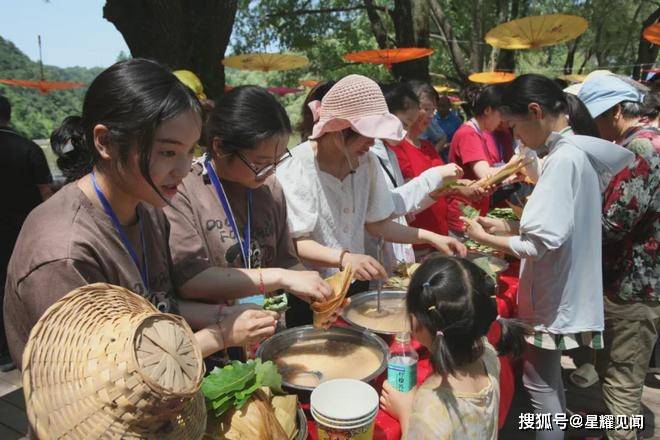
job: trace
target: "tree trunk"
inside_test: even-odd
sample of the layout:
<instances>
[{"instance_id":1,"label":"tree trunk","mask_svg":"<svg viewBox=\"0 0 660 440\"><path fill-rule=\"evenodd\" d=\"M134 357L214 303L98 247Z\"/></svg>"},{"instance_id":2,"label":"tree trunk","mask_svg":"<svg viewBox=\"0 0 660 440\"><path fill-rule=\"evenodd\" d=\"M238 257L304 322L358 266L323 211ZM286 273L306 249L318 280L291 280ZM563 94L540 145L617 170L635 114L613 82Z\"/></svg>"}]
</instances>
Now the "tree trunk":
<instances>
[{"instance_id":1,"label":"tree trunk","mask_svg":"<svg viewBox=\"0 0 660 440\"><path fill-rule=\"evenodd\" d=\"M497 61L493 64L494 70L501 71L507 71L511 72L515 71L515 51L512 50L492 48L494 53L493 58ZM512 0L510 12L509 14L509 6L506 0L500 0L500 12L498 15L498 22L501 23L518 18L519 4L519 0Z\"/></svg>"},{"instance_id":2,"label":"tree trunk","mask_svg":"<svg viewBox=\"0 0 660 440\"><path fill-rule=\"evenodd\" d=\"M569 48L564 66L564 74L572 74L575 58L575 56L577 49L579 41L582 38L579 35L571 44L570 42Z\"/></svg>"},{"instance_id":3,"label":"tree trunk","mask_svg":"<svg viewBox=\"0 0 660 440\"><path fill-rule=\"evenodd\" d=\"M466 83L469 72L465 62L466 56L462 49L459 45L455 38L451 24L445 14L443 9L438 0L429 0L431 16L441 33L444 40L449 50L454 67L460 82L462 83Z\"/></svg>"},{"instance_id":4,"label":"tree trunk","mask_svg":"<svg viewBox=\"0 0 660 440\"><path fill-rule=\"evenodd\" d=\"M471 46L470 64L472 70L478 72L483 70L483 0L472 0L472 21Z\"/></svg>"},{"instance_id":5,"label":"tree trunk","mask_svg":"<svg viewBox=\"0 0 660 440\"><path fill-rule=\"evenodd\" d=\"M174 69L187 69L197 74L203 82L206 94L215 99L224 93L225 78L224 67L220 62L224 57L235 19L238 0L107 0L103 10L103 17L113 23L124 38L133 56L155 59Z\"/></svg>"},{"instance_id":6,"label":"tree trunk","mask_svg":"<svg viewBox=\"0 0 660 440\"><path fill-rule=\"evenodd\" d=\"M396 0L394 10L390 14L394 24L397 47L419 47L426 48L430 47L429 22L429 7L426 0ZM424 57L419 59L396 64L392 66L392 74L398 79L402 80L417 79L425 81L430 81L429 70L429 57Z\"/></svg>"},{"instance_id":7,"label":"tree trunk","mask_svg":"<svg viewBox=\"0 0 660 440\"><path fill-rule=\"evenodd\" d=\"M633 79L640 79L641 77L642 70L651 68L658 56L658 52L659 46L653 44L645 40L642 35L645 28L659 21L660 19L660 6L644 20L640 34L640 38L637 61L632 72Z\"/></svg>"}]
</instances>

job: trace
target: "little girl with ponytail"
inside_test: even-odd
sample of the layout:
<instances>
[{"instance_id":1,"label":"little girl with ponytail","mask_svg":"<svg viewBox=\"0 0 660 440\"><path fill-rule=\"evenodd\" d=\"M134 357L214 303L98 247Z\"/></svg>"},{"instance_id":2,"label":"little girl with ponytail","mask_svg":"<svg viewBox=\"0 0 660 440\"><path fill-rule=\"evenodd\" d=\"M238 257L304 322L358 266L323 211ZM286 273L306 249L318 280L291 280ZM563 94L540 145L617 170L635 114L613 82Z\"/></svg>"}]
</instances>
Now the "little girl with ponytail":
<instances>
[{"instance_id":1,"label":"little girl with ponytail","mask_svg":"<svg viewBox=\"0 0 660 440\"><path fill-rule=\"evenodd\" d=\"M498 317L494 297L495 286L490 276L468 260L452 257L438 256L427 259L414 274L408 290L406 303L412 326L413 337L429 349L433 373L416 389L407 393L397 392L386 382L383 387L381 406L400 420L405 439L496 439L498 430L499 384L499 363L497 355L520 355L524 346L525 327L519 322ZM501 336L496 352L485 337L495 319L501 326Z\"/></svg>"}]
</instances>

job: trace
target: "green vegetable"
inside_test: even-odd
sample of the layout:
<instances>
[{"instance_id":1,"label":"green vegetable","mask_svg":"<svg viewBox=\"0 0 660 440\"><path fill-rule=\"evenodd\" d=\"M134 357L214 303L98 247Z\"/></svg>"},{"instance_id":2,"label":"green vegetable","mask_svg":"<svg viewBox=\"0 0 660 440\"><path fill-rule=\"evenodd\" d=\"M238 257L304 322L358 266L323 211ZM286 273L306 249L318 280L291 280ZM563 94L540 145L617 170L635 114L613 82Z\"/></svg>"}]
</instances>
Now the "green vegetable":
<instances>
[{"instance_id":1,"label":"green vegetable","mask_svg":"<svg viewBox=\"0 0 660 440\"><path fill-rule=\"evenodd\" d=\"M262 387L269 387L273 392L282 393L281 383L282 379L273 361L262 362L260 358L243 362L235 361L221 369L217 367L203 379L201 389L206 398L207 408L212 411L217 418L233 407L240 409L245 405L255 391Z\"/></svg>"},{"instance_id":2,"label":"green vegetable","mask_svg":"<svg viewBox=\"0 0 660 440\"><path fill-rule=\"evenodd\" d=\"M265 298L263 307L265 310L274 311L280 313L284 311L288 308L288 298L286 293L282 294L268 297Z\"/></svg>"},{"instance_id":3,"label":"green vegetable","mask_svg":"<svg viewBox=\"0 0 660 440\"><path fill-rule=\"evenodd\" d=\"M495 208L487 214L487 217L504 219L507 220L518 220L518 218L511 208Z\"/></svg>"},{"instance_id":4,"label":"green vegetable","mask_svg":"<svg viewBox=\"0 0 660 440\"><path fill-rule=\"evenodd\" d=\"M464 242L465 246L469 249L478 251L479 252L489 254L493 252L495 250L490 247L477 242L470 239L469 239Z\"/></svg>"},{"instance_id":5,"label":"green vegetable","mask_svg":"<svg viewBox=\"0 0 660 440\"><path fill-rule=\"evenodd\" d=\"M460 209L464 217L466 217L470 219L476 218L481 213L477 209L469 205L463 204L461 206L460 204Z\"/></svg>"}]
</instances>

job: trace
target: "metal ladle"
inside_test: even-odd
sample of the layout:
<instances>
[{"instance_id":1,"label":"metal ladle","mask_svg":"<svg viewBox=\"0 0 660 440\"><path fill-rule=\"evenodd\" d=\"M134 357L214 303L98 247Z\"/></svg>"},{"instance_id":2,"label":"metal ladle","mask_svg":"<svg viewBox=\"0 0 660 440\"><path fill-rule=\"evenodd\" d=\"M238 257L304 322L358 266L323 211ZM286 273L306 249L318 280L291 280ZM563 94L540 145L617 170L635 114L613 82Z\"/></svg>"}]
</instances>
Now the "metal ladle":
<instances>
[{"instance_id":1,"label":"metal ladle","mask_svg":"<svg viewBox=\"0 0 660 440\"><path fill-rule=\"evenodd\" d=\"M380 315L381 311L381 296L382 292L383 280L378 278L377 283L377 311ZM380 235L378 239L377 252L377 258L378 262L382 265L382 257L384 242L384 238Z\"/></svg>"}]
</instances>

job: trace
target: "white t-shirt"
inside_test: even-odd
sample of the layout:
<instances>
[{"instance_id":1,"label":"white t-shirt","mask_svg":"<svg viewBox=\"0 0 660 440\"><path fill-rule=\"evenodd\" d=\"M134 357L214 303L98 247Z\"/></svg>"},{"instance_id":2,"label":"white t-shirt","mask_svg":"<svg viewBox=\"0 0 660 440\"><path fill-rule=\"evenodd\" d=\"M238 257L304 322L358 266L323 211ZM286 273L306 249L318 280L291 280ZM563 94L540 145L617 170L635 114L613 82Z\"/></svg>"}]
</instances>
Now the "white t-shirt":
<instances>
[{"instance_id":1,"label":"white t-shirt","mask_svg":"<svg viewBox=\"0 0 660 440\"><path fill-rule=\"evenodd\" d=\"M310 142L304 142L292 150L292 158L277 169L276 175L283 189L286 200L289 229L293 238L307 237L327 247L348 250L353 253L365 253L365 223L373 223L389 218L394 210L394 204L377 157L371 151L361 158L354 172L341 180L319 169L315 152ZM338 270L331 268L315 268L327 277Z\"/></svg>"}]
</instances>

